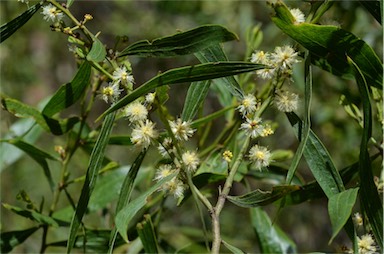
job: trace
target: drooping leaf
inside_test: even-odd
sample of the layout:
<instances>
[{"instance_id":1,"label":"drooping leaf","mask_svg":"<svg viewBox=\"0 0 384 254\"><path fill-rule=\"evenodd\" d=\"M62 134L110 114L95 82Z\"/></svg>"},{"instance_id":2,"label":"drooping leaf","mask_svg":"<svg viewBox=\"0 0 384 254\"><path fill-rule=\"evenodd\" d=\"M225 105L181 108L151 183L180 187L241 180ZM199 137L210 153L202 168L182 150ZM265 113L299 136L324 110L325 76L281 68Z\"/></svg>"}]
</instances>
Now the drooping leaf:
<instances>
[{"instance_id":1,"label":"drooping leaf","mask_svg":"<svg viewBox=\"0 0 384 254\"><path fill-rule=\"evenodd\" d=\"M39 124L45 131L50 132L55 135L61 135L71 130L74 125L79 121L79 117L72 117L67 119L61 120L57 120L43 115L36 109L15 99L6 97L2 95L1 100L2 106L4 109L17 117L24 118L31 118L35 120L37 124Z\"/></svg>"},{"instance_id":2,"label":"drooping leaf","mask_svg":"<svg viewBox=\"0 0 384 254\"><path fill-rule=\"evenodd\" d=\"M328 152L324 146L312 130L310 130L307 142L303 153L306 161L310 169L316 180L320 185L324 192L328 198L344 190L344 186L341 178L339 173L336 168ZM302 127L303 123L298 116L294 113L287 113L288 120L289 120L295 132L296 136L302 135Z\"/></svg>"},{"instance_id":3,"label":"drooping leaf","mask_svg":"<svg viewBox=\"0 0 384 254\"><path fill-rule=\"evenodd\" d=\"M73 4L74 0L67 0L66 7L68 8Z\"/></svg>"},{"instance_id":4,"label":"drooping leaf","mask_svg":"<svg viewBox=\"0 0 384 254\"><path fill-rule=\"evenodd\" d=\"M105 58L107 54L105 47L99 39L95 38L94 39L91 49L86 58L87 58L88 61L98 62L102 62Z\"/></svg>"},{"instance_id":5,"label":"drooping leaf","mask_svg":"<svg viewBox=\"0 0 384 254\"><path fill-rule=\"evenodd\" d=\"M296 247L293 241L275 224L273 224L267 214L260 208L250 208L251 218L251 222L254 229L258 238L261 253L296 253Z\"/></svg>"},{"instance_id":6,"label":"drooping leaf","mask_svg":"<svg viewBox=\"0 0 384 254\"><path fill-rule=\"evenodd\" d=\"M349 58L351 64L354 71L358 89L362 99L363 109L363 132L360 146L359 163L360 189L360 201L370 224L375 237L381 249L383 249L383 206L374 182L369 153L368 144L372 134L372 112L367 81L364 75L356 62Z\"/></svg>"},{"instance_id":7,"label":"drooping leaf","mask_svg":"<svg viewBox=\"0 0 384 254\"><path fill-rule=\"evenodd\" d=\"M382 24L382 14L380 5L380 1L382 2L382 0L366 1L367 0L359 0L359 3L366 8L373 17L381 24Z\"/></svg>"},{"instance_id":8,"label":"drooping leaf","mask_svg":"<svg viewBox=\"0 0 384 254\"><path fill-rule=\"evenodd\" d=\"M201 81L194 83L192 83L188 90L187 95L185 99L183 110L181 116L182 120L184 121L188 121L193 119L201 106L202 105L209 90L210 84L210 80L205 80L207 81Z\"/></svg>"},{"instance_id":9,"label":"drooping leaf","mask_svg":"<svg viewBox=\"0 0 384 254\"><path fill-rule=\"evenodd\" d=\"M75 212L73 216L70 228L70 233L68 241L67 249L67 253L71 253L71 251L75 243L78 230L83 217L87 209L88 203L96 183L98 173L102 166L105 150L108 143L109 137L112 130L115 117L115 113L107 116L104 121L101 128L100 133L91 155L86 175L86 177Z\"/></svg>"},{"instance_id":10,"label":"drooping leaf","mask_svg":"<svg viewBox=\"0 0 384 254\"><path fill-rule=\"evenodd\" d=\"M127 230L128 228L129 223L133 217L140 209L144 207L147 202L147 198L159 188L166 182L173 178L177 174L171 174L160 181L158 182L138 197L132 201L128 203L125 207L122 208L116 216L115 221L115 223L117 230L126 242L128 242Z\"/></svg>"},{"instance_id":11,"label":"drooping leaf","mask_svg":"<svg viewBox=\"0 0 384 254\"><path fill-rule=\"evenodd\" d=\"M137 157L133 163L125 178L121 188L120 193L115 212L115 214L118 214L123 207L125 207L130 200L135 180L138 172L140 168L147 151L145 148ZM117 230L115 227L111 232L110 240L109 245L109 253L113 253L114 242L117 236Z\"/></svg>"},{"instance_id":12,"label":"drooping leaf","mask_svg":"<svg viewBox=\"0 0 384 254\"><path fill-rule=\"evenodd\" d=\"M9 140L8 143L13 145L23 151L36 161L43 169L45 177L47 178L51 191L53 192L55 188L55 184L52 177L48 164L46 160L48 159L53 160L57 160L57 158L34 146L21 140L17 139L15 140Z\"/></svg>"},{"instance_id":13,"label":"drooping leaf","mask_svg":"<svg viewBox=\"0 0 384 254\"><path fill-rule=\"evenodd\" d=\"M222 241L222 242L226 248L232 252L232 253L237 254L243 254L244 252L238 248L234 246L223 240Z\"/></svg>"},{"instance_id":14,"label":"drooping leaf","mask_svg":"<svg viewBox=\"0 0 384 254\"><path fill-rule=\"evenodd\" d=\"M23 209L18 207L3 203L3 207L23 217L27 218L40 224L47 225L55 227L63 226L67 226L67 223L57 220L49 216L45 215L42 214L32 210Z\"/></svg>"},{"instance_id":15,"label":"drooping leaf","mask_svg":"<svg viewBox=\"0 0 384 254\"><path fill-rule=\"evenodd\" d=\"M0 27L0 43L1 43L7 39L27 22L40 8L41 7L41 3L37 3L29 8L29 9L20 15L16 18L9 22L4 24Z\"/></svg>"},{"instance_id":16,"label":"drooping leaf","mask_svg":"<svg viewBox=\"0 0 384 254\"><path fill-rule=\"evenodd\" d=\"M226 76L226 77L213 80L213 84L211 87L215 92L218 96L220 102L223 106L227 106L231 104L234 95L238 100L243 100L243 93L236 79L232 76ZM195 55L201 63L218 62L222 62L229 61L222 47L218 44L210 47L199 52L195 53Z\"/></svg>"},{"instance_id":17,"label":"drooping leaf","mask_svg":"<svg viewBox=\"0 0 384 254\"><path fill-rule=\"evenodd\" d=\"M169 70L153 78L138 88L128 95L122 98L100 116L98 120L102 117L121 108L143 95L144 95L157 87L165 85L170 85L180 83L206 80L235 75L246 72L253 71L264 68L264 65L242 62L217 62L215 63L210 63L200 64L192 66L188 66Z\"/></svg>"},{"instance_id":18,"label":"drooping leaf","mask_svg":"<svg viewBox=\"0 0 384 254\"><path fill-rule=\"evenodd\" d=\"M300 189L300 187L295 185L286 185L284 186L274 186L271 191L263 191L259 189L250 192L240 196L228 196L227 199L231 202L238 206L248 208L253 207L264 206L268 204L272 203L277 200L292 192Z\"/></svg>"},{"instance_id":19,"label":"drooping leaf","mask_svg":"<svg viewBox=\"0 0 384 254\"><path fill-rule=\"evenodd\" d=\"M146 253L159 253L159 249L153 224L151 218L150 214L146 214L145 216L144 214L144 220L136 226L138 234L140 238Z\"/></svg>"},{"instance_id":20,"label":"drooping leaf","mask_svg":"<svg viewBox=\"0 0 384 254\"><path fill-rule=\"evenodd\" d=\"M231 40L238 40L237 36L222 26L214 25L205 25L184 32L178 33L174 35L156 39L151 42L147 40L138 41L124 49L119 55L119 57L130 55L136 55L146 57L172 57L174 56L191 54L202 50L212 45Z\"/></svg>"},{"instance_id":21,"label":"drooping leaf","mask_svg":"<svg viewBox=\"0 0 384 254\"><path fill-rule=\"evenodd\" d=\"M69 107L75 103L84 93L86 88L89 83L91 71L91 65L86 61L84 61L77 71L77 73L71 82L63 85L59 88L44 108L42 112L45 116L51 117L55 114Z\"/></svg>"},{"instance_id":22,"label":"drooping leaf","mask_svg":"<svg viewBox=\"0 0 384 254\"><path fill-rule=\"evenodd\" d=\"M382 89L383 83L383 67L380 59L369 45L351 33L336 26L317 25L305 23L298 24L294 24L294 18L285 4L280 1L273 5L276 15L272 17L273 22L284 32L310 51L312 55L313 62L320 67L336 75L342 76L346 78L353 78L353 70L349 64L346 56L350 57L360 69L369 85Z\"/></svg>"},{"instance_id":23,"label":"drooping leaf","mask_svg":"<svg viewBox=\"0 0 384 254\"><path fill-rule=\"evenodd\" d=\"M352 213L352 209L356 201L357 196L359 188L352 188L354 189L349 189L339 193L331 197L328 202L328 212L331 221L333 234L329 242L330 243L336 236L344 226Z\"/></svg>"},{"instance_id":24,"label":"drooping leaf","mask_svg":"<svg viewBox=\"0 0 384 254\"><path fill-rule=\"evenodd\" d=\"M31 235L39 229L39 227L33 227L28 229L15 231L2 232L1 234L0 241L0 245L1 253L8 253L12 251L14 247L18 246L31 236Z\"/></svg>"}]
</instances>

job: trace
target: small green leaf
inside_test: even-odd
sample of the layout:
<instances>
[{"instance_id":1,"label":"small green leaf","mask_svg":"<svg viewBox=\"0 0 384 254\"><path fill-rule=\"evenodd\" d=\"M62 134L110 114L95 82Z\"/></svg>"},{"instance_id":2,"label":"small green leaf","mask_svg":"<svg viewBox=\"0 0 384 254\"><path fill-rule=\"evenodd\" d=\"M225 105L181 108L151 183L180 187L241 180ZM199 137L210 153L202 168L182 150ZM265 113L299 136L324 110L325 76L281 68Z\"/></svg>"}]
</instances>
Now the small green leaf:
<instances>
[{"instance_id":1,"label":"small green leaf","mask_svg":"<svg viewBox=\"0 0 384 254\"><path fill-rule=\"evenodd\" d=\"M147 215L144 215L144 221L141 222L137 224L137 231L146 253L159 253L155 230L152 222L151 217L149 214L145 214Z\"/></svg>"},{"instance_id":2,"label":"small green leaf","mask_svg":"<svg viewBox=\"0 0 384 254\"><path fill-rule=\"evenodd\" d=\"M181 116L182 120L184 121L188 121L193 119L197 113L204 101L206 96L208 93L210 85L210 81L208 80L206 81L201 81L193 83L190 85L185 99L183 110Z\"/></svg>"},{"instance_id":3,"label":"small green leaf","mask_svg":"<svg viewBox=\"0 0 384 254\"><path fill-rule=\"evenodd\" d=\"M294 24L293 17L286 5L279 0L274 6L276 14L272 19L275 24L285 33L295 40L310 51L315 64L324 69L336 75L343 76L346 78L353 78L353 71L347 60L347 55L353 60L360 69L369 85L382 89L383 85L383 67L380 59L369 45L351 33L338 27L334 26L317 25L305 23L298 24Z\"/></svg>"},{"instance_id":4,"label":"small green leaf","mask_svg":"<svg viewBox=\"0 0 384 254\"><path fill-rule=\"evenodd\" d=\"M272 223L267 214L260 208L250 208L251 216L251 222L259 241L259 245L261 253L296 253L296 246L292 241L277 225Z\"/></svg>"},{"instance_id":5,"label":"small green leaf","mask_svg":"<svg viewBox=\"0 0 384 254\"><path fill-rule=\"evenodd\" d=\"M232 252L232 253L237 254L242 254L246 252L244 252L238 248L234 246L223 240L222 241L222 242L226 248Z\"/></svg>"},{"instance_id":6,"label":"small green leaf","mask_svg":"<svg viewBox=\"0 0 384 254\"><path fill-rule=\"evenodd\" d=\"M208 63L192 66L188 66L169 70L153 78L133 91L132 93L122 98L100 116L97 120L106 115L123 107L143 95L160 86L188 82L207 80L223 77L236 75L241 73L253 71L264 68L264 65L244 62L219 62L215 63Z\"/></svg>"},{"instance_id":7,"label":"small green leaf","mask_svg":"<svg viewBox=\"0 0 384 254\"><path fill-rule=\"evenodd\" d=\"M55 184L52 177L48 164L46 160L47 159L54 160L58 160L55 157L36 147L21 140L9 140L8 143L13 145L23 151L36 161L43 169L45 176L47 179L52 192L55 190Z\"/></svg>"},{"instance_id":8,"label":"small green leaf","mask_svg":"<svg viewBox=\"0 0 384 254\"><path fill-rule=\"evenodd\" d=\"M71 82L64 85L60 87L47 104L44 108L42 112L45 116L51 117L55 114L69 107L75 103L83 95L90 80L91 69L91 65L86 61L84 61L77 71L77 73Z\"/></svg>"},{"instance_id":9,"label":"small green leaf","mask_svg":"<svg viewBox=\"0 0 384 254\"><path fill-rule=\"evenodd\" d=\"M4 24L0 27L0 43L1 43L7 39L27 22L40 8L41 7L41 3L37 3L29 8L29 9L20 15L16 18L9 22Z\"/></svg>"},{"instance_id":10,"label":"small green leaf","mask_svg":"<svg viewBox=\"0 0 384 254\"><path fill-rule=\"evenodd\" d=\"M29 219L38 223L55 227L59 227L61 225L68 225L64 222L63 222L56 220L51 217L42 214L35 211L29 210L24 209L7 204L3 204L4 208L5 208L21 216Z\"/></svg>"},{"instance_id":11,"label":"small green leaf","mask_svg":"<svg viewBox=\"0 0 384 254\"><path fill-rule=\"evenodd\" d=\"M107 54L105 47L99 39L95 38L94 37L94 41L92 45L91 49L86 58L87 58L88 61L98 62L102 62L105 58Z\"/></svg>"},{"instance_id":12,"label":"small green leaf","mask_svg":"<svg viewBox=\"0 0 384 254\"><path fill-rule=\"evenodd\" d=\"M143 193L137 198L130 202L118 212L115 219L115 223L117 230L126 242L128 242L127 230L130 222L134 215L136 215L138 211L144 207L147 202L147 198L154 192L160 188L163 184L171 179L176 176L176 172L166 177L160 181L158 182L146 191Z\"/></svg>"},{"instance_id":13,"label":"small green leaf","mask_svg":"<svg viewBox=\"0 0 384 254\"><path fill-rule=\"evenodd\" d=\"M1 248L1 253L8 253L12 251L14 247L18 246L31 236L31 235L39 229L39 227L33 227L28 229L15 231L3 232L1 234L0 244Z\"/></svg>"},{"instance_id":14,"label":"small green leaf","mask_svg":"<svg viewBox=\"0 0 384 254\"><path fill-rule=\"evenodd\" d=\"M119 55L119 57L130 55L136 55L146 57L172 57L174 56L191 54L202 50L212 45L227 41L238 39L236 35L221 26L215 25L206 25L170 36L156 39L151 42L147 40L139 41L125 48Z\"/></svg>"},{"instance_id":15,"label":"small green leaf","mask_svg":"<svg viewBox=\"0 0 384 254\"><path fill-rule=\"evenodd\" d=\"M73 4L74 0L67 0L66 7L69 8L71 8L69 7Z\"/></svg>"},{"instance_id":16,"label":"small green leaf","mask_svg":"<svg viewBox=\"0 0 384 254\"><path fill-rule=\"evenodd\" d=\"M9 98L2 95L1 98L1 102L4 109L17 117L22 118L33 118L37 124L41 126L45 131L50 132L55 135L61 135L71 130L74 125L79 121L79 117L72 117L67 119L61 120L57 120L43 115L36 109L15 99Z\"/></svg>"},{"instance_id":17,"label":"small green leaf","mask_svg":"<svg viewBox=\"0 0 384 254\"><path fill-rule=\"evenodd\" d=\"M328 211L332 225L332 229L333 233L329 243L330 244L346 223L352 212L352 209L356 201L357 196L359 188L352 188L354 189L349 189L332 196L328 202Z\"/></svg>"},{"instance_id":18,"label":"small green leaf","mask_svg":"<svg viewBox=\"0 0 384 254\"><path fill-rule=\"evenodd\" d=\"M70 228L70 233L68 241L67 249L67 253L71 253L71 251L74 245L76 240L76 236L81 223L83 217L87 209L88 203L96 183L98 175L99 170L101 169L104 157L105 150L108 143L109 137L112 130L115 117L115 114L109 114L105 119L101 128L100 134L94 147L90 158L89 165L87 170L86 177L75 212L73 216Z\"/></svg>"},{"instance_id":19,"label":"small green leaf","mask_svg":"<svg viewBox=\"0 0 384 254\"><path fill-rule=\"evenodd\" d=\"M292 192L300 189L300 187L293 185L287 185L283 186L274 186L271 191L263 191L259 189L255 190L243 195L239 196L227 196L228 200L238 206L248 208L253 207L264 206L269 204L287 195Z\"/></svg>"}]
</instances>

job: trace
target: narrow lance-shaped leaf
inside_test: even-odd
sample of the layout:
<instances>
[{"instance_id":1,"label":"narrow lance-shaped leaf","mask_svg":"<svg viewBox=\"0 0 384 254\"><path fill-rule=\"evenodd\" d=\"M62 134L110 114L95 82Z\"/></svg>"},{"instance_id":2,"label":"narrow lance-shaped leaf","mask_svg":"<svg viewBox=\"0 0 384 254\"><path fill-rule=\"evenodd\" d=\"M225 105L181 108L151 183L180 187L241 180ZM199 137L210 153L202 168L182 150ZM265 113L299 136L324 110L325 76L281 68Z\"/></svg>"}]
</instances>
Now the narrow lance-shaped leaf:
<instances>
[{"instance_id":1,"label":"narrow lance-shaped leaf","mask_svg":"<svg viewBox=\"0 0 384 254\"><path fill-rule=\"evenodd\" d=\"M336 236L344 226L348 220L352 212L352 209L356 201L357 196L359 188L352 188L354 189L349 189L339 193L331 197L328 202L328 211L332 225L332 229L333 233L329 243L329 245Z\"/></svg>"},{"instance_id":2,"label":"narrow lance-shaped leaf","mask_svg":"<svg viewBox=\"0 0 384 254\"><path fill-rule=\"evenodd\" d=\"M2 94L1 99L2 107L9 112L17 117L24 118L31 118L35 120L37 124L41 126L45 131L50 132L55 135L61 135L71 130L74 125L79 121L79 117L72 117L67 119L61 120L57 120L49 117L42 114L36 109L15 99L6 97Z\"/></svg>"},{"instance_id":3,"label":"narrow lance-shaped leaf","mask_svg":"<svg viewBox=\"0 0 384 254\"><path fill-rule=\"evenodd\" d=\"M317 25L305 23L298 24L294 24L294 19L288 8L280 1L273 5L276 14L272 19L275 24L285 33L309 50L313 54L312 59L315 64L328 71L334 74L349 78L353 78L353 71L347 60L347 55L353 60L360 69L366 80L369 85L382 89L383 85L383 67L380 59L369 45L351 33L338 27L334 26Z\"/></svg>"},{"instance_id":4,"label":"narrow lance-shaped leaf","mask_svg":"<svg viewBox=\"0 0 384 254\"><path fill-rule=\"evenodd\" d=\"M105 150L108 143L109 137L112 130L115 117L115 114L111 114L106 117L104 121L97 141L91 154L89 164L86 175L86 177L75 212L73 216L70 228L70 233L68 241L67 249L67 253L71 253L71 251L74 245L79 227L83 217L87 209L88 203L97 180L98 172L101 169L104 157Z\"/></svg>"},{"instance_id":5,"label":"narrow lance-shaped leaf","mask_svg":"<svg viewBox=\"0 0 384 254\"><path fill-rule=\"evenodd\" d=\"M8 253L12 251L14 247L18 246L31 236L33 233L37 231L40 227L33 227L28 229L15 231L3 232L1 233L0 246L1 253Z\"/></svg>"},{"instance_id":6,"label":"narrow lance-shaped leaf","mask_svg":"<svg viewBox=\"0 0 384 254\"><path fill-rule=\"evenodd\" d=\"M367 82L366 82L365 78L358 65L353 60L349 58L349 60L354 70L359 92L362 98L363 108L363 133L360 147L359 164L360 188L360 201L368 219L375 237L380 247L383 249L383 208L381 200L378 194L376 186L374 182L370 159L368 151L368 142L371 138L372 126L372 114Z\"/></svg>"},{"instance_id":7,"label":"narrow lance-shaped leaf","mask_svg":"<svg viewBox=\"0 0 384 254\"><path fill-rule=\"evenodd\" d=\"M75 103L79 99L80 99L89 83L91 71L91 65L86 61L84 61L78 70L76 75L70 83L65 84L59 88L44 108L42 112L45 116L51 117L55 114L69 107Z\"/></svg>"},{"instance_id":8,"label":"narrow lance-shaped leaf","mask_svg":"<svg viewBox=\"0 0 384 254\"><path fill-rule=\"evenodd\" d=\"M251 218L251 222L254 229L257 235L260 249L261 253L296 253L296 247L292 240L275 224L273 225L271 221L266 212L265 212L260 208L250 208Z\"/></svg>"},{"instance_id":9,"label":"narrow lance-shaped leaf","mask_svg":"<svg viewBox=\"0 0 384 254\"><path fill-rule=\"evenodd\" d=\"M260 206L264 206L268 204L272 203L277 200L292 192L300 189L300 186L289 185L284 186L277 186L273 187L271 191L255 190L241 196L227 196L228 200L238 206L247 208Z\"/></svg>"},{"instance_id":10,"label":"narrow lance-shaped leaf","mask_svg":"<svg viewBox=\"0 0 384 254\"><path fill-rule=\"evenodd\" d=\"M382 6L383 2L382 0L378 1L373 1L359 0L359 3L366 8L373 17L381 24L382 24L382 10L381 12Z\"/></svg>"},{"instance_id":11,"label":"narrow lance-shaped leaf","mask_svg":"<svg viewBox=\"0 0 384 254\"><path fill-rule=\"evenodd\" d=\"M188 121L193 119L201 106L202 105L209 90L210 83L209 79L205 81L201 81L194 83L193 83L189 86L187 94L185 100L183 110L181 116L182 120L184 121Z\"/></svg>"},{"instance_id":12,"label":"narrow lance-shaped leaf","mask_svg":"<svg viewBox=\"0 0 384 254\"><path fill-rule=\"evenodd\" d=\"M11 144L20 149L30 156L32 158L43 168L44 174L48 181L51 191L53 192L55 188L55 184L52 177L48 164L46 160L47 159L53 160L57 160L57 158L56 158L42 150L36 147L21 140L9 140L8 143Z\"/></svg>"},{"instance_id":13,"label":"narrow lance-shaped leaf","mask_svg":"<svg viewBox=\"0 0 384 254\"><path fill-rule=\"evenodd\" d=\"M151 42L147 40L139 41L125 48L119 55L119 57L130 55L136 55L146 57L172 57L174 56L191 54L202 50L212 45L231 40L238 40L237 36L222 26L214 25L205 25L188 31L178 33L174 35L156 39Z\"/></svg>"},{"instance_id":14,"label":"narrow lance-shaped leaf","mask_svg":"<svg viewBox=\"0 0 384 254\"><path fill-rule=\"evenodd\" d=\"M232 253L237 254L242 254L246 252L244 252L238 248L234 246L223 240L222 241L222 242L226 248L232 252Z\"/></svg>"},{"instance_id":15,"label":"narrow lance-shaped leaf","mask_svg":"<svg viewBox=\"0 0 384 254\"><path fill-rule=\"evenodd\" d=\"M222 105L226 106L230 105L234 95L238 100L243 100L243 92L235 78L232 76L228 76L226 77L213 80L213 84L212 88L218 95L219 100ZM216 62L222 62L229 61L221 45L217 44L199 52L195 53L195 55L201 63Z\"/></svg>"},{"instance_id":16,"label":"narrow lance-shaped leaf","mask_svg":"<svg viewBox=\"0 0 384 254\"><path fill-rule=\"evenodd\" d=\"M115 224L118 231L125 241L128 242L128 238L127 233L128 226L133 217L137 214L138 211L144 207L147 202L147 198L153 193L157 190L166 182L170 180L177 175L174 173L164 178L158 182L146 191L140 195L140 196L129 203L124 207L123 207L117 215L115 219Z\"/></svg>"},{"instance_id":17,"label":"narrow lance-shaped leaf","mask_svg":"<svg viewBox=\"0 0 384 254\"><path fill-rule=\"evenodd\" d=\"M317 182L318 182L328 198L344 190L344 186L341 178L339 173L335 167L333 162L328 152L324 146L315 134L310 130L308 138L304 152L304 156L309 167ZM302 135L302 125L303 123L297 115L293 113L286 113L287 116L295 132L296 136Z\"/></svg>"},{"instance_id":18,"label":"narrow lance-shaped leaf","mask_svg":"<svg viewBox=\"0 0 384 254\"><path fill-rule=\"evenodd\" d=\"M122 98L100 116L98 120L102 117L121 108L143 95L160 86L186 82L200 81L235 75L246 72L254 71L265 67L265 65L242 62L219 62L215 63L208 63L178 68L169 70L153 78L138 88L128 95Z\"/></svg>"},{"instance_id":19,"label":"narrow lance-shaped leaf","mask_svg":"<svg viewBox=\"0 0 384 254\"><path fill-rule=\"evenodd\" d=\"M140 168L147 151L145 148L137 157L133 163L124 180L120 193L115 212L116 215L124 206L126 206L130 199L137 174ZM117 236L117 231L116 226L111 232L110 240L109 245L109 253L112 253L115 240Z\"/></svg>"},{"instance_id":20,"label":"narrow lance-shaped leaf","mask_svg":"<svg viewBox=\"0 0 384 254\"><path fill-rule=\"evenodd\" d=\"M1 43L7 39L27 22L40 8L41 7L41 3L37 3L31 7L26 11L20 15L16 18L9 22L4 24L0 27L0 43Z\"/></svg>"}]
</instances>

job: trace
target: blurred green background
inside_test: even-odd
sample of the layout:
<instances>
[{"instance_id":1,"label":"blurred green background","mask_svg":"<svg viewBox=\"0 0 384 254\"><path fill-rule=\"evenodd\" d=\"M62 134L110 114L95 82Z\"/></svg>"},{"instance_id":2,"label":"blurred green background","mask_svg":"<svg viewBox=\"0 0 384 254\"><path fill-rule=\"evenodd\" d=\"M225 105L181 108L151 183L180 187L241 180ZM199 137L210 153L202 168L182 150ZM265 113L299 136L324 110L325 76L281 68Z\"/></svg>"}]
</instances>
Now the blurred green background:
<instances>
[{"instance_id":1,"label":"blurred green background","mask_svg":"<svg viewBox=\"0 0 384 254\"><path fill-rule=\"evenodd\" d=\"M82 19L83 15L89 13L95 18L86 25L94 33L101 31L99 38L108 46L113 47L116 36L128 35L129 43L144 39L151 39L169 35L205 24L218 24L239 35L239 41L225 43L224 48L230 60L247 60L245 41L247 30L260 24L263 36L259 50L273 51L274 47L293 43L289 38L280 32L270 20L271 10L265 1L232 1L228 0L186 1L75 1L70 10L78 19ZM26 25L0 45L1 77L1 92L30 105L37 107L62 84L71 80L76 70L76 62L69 50L66 36L50 30L49 23L43 20L41 14L37 13ZM339 103L340 94L345 94L359 105L359 95L354 81L346 81L318 69L314 67L314 94L312 110L312 128L324 143L339 169L357 161L361 131L357 123L350 118ZM327 244L332 232L327 212L326 199L313 201L284 209L276 221L297 244L299 252L316 251L334 252L338 246L349 243L344 234L337 238L331 247ZM50 204L51 196L41 169L31 158L24 156L7 167L1 161L1 196L2 202L24 207L24 204L15 198L20 190L25 190L38 205L44 196L46 206ZM382 28L357 1L337 1L321 20L321 24L336 24L360 37L373 47L378 56L383 55ZM225 236L229 237L232 244L249 252L258 252L257 241L249 224L247 210L227 204L222 215L222 229ZM198 62L193 56L184 57L162 59L130 57L136 84L140 85L161 71ZM296 149L297 142L284 115L271 108L263 118L278 122L279 127L274 135L264 141L271 150L280 149ZM185 207L177 208L174 204L170 204L166 215L173 218L169 227L186 226L201 227L193 203L187 202ZM1 231L25 229L33 223L12 213L1 207ZM26 9L26 5L13 1L0 1L0 24L10 21ZM172 114L180 116L187 85L171 88L168 105ZM111 147L106 153L122 165L129 165L134 158L131 148ZM61 137L52 137L42 132L35 145L53 154L55 145L65 145L65 140ZM73 177L84 175L87 165L87 156L80 151L74 158L71 164ZM17 252L37 252L40 247L40 236L39 231L23 245L13 251ZM294 80L290 88L303 95L303 67L299 64L295 67ZM11 134L10 127L18 119L1 110L1 135ZM209 113L221 108L213 92L205 104ZM299 7L305 13L309 10L310 4L304 1L285 1L290 8ZM49 236L53 240L64 240L68 232L59 229L56 234ZM77 184L68 189L77 201L81 184ZM312 178L303 162L299 171L307 181ZM102 217L99 221L92 221L95 227L103 228L103 218L101 210L93 220ZM95 117L107 107L100 101L93 113ZM271 205L265 208L273 219L276 215L277 207ZM50 163L52 174L58 179L59 165ZM380 141L382 136L380 125L375 125L374 136ZM115 132L124 132L126 127L121 122ZM153 160L148 156L144 163L150 167ZM233 194L241 194L242 188L234 188ZM0 159L5 160L2 149ZM64 251L52 248L51 251ZM64 202L61 207L68 206Z\"/></svg>"}]
</instances>

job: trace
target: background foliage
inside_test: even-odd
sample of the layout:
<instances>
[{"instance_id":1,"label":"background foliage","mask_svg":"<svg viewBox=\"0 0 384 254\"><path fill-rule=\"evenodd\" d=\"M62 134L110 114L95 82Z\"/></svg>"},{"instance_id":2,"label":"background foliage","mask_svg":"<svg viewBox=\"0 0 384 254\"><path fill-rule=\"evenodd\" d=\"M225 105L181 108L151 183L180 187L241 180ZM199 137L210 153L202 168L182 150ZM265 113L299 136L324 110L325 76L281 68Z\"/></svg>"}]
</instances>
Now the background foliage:
<instances>
[{"instance_id":1,"label":"background foliage","mask_svg":"<svg viewBox=\"0 0 384 254\"><path fill-rule=\"evenodd\" d=\"M263 1L75 1L71 8L75 16L80 18L88 12L95 18L86 25L94 33L101 31L99 39L109 47L113 47L117 35L127 35L129 40L120 45L120 50L138 40L159 38L207 24L219 24L238 35L239 41L225 42L224 49L229 59L237 61L249 60L250 54L246 47L247 34L252 27L256 26L263 32L257 48L271 52L275 46L296 43L271 21L270 14L274 11ZM77 68L72 54L68 51L67 43L62 34L50 31L49 24L37 13L29 22L1 45L1 92L24 103L42 109L47 97L75 76ZM359 158L362 129L351 117L340 103L341 94L360 107L362 103L361 95L355 80L346 80L314 67L313 72L313 94L311 112L311 128L323 143L337 168L341 169L356 162ZM333 233L327 209L327 199L323 197L279 210L279 206L272 204L262 207L271 217L266 218L259 208L252 210L253 217L270 223L274 221L296 245L298 252L318 251L336 252L342 244L350 244L345 232L338 235L331 245L327 244ZM0 149L2 202L18 207L25 207L26 203L19 198L22 190L29 194L30 201L27 205L41 207L47 210L52 201L49 188L41 164L49 166L53 179L59 179L60 165L47 156L40 165L14 147L3 143ZM90 229L109 229L112 221L110 211L115 211L116 201L126 173L136 158L138 151L129 146L108 146L106 156L122 166L100 176L89 203L88 212L83 222ZM164 202L163 217L172 219L161 224L162 238L169 239L169 245L175 250L198 252L206 251L200 229L201 222L192 199L188 199L181 207L177 207L174 200L168 199ZM323 24L337 24L366 42L378 56L383 56L382 27L358 1L335 1L319 22ZM254 229L249 225L250 215L248 210L227 202L221 217L223 239L246 252L258 252L260 247L255 238ZM142 84L156 75L169 69L199 63L197 59L191 56L160 58L145 58L134 56L129 57L137 84ZM265 118L275 120L278 126L274 135L267 139L264 145L289 151L284 160L279 160L275 167L288 168L298 144L289 122L284 115L271 108L266 111ZM68 187L68 193L75 200L79 199L89 155L84 151L77 151L69 166L72 178L77 182ZM54 155L54 145L65 145L65 139L60 136L52 136L38 128L34 128L23 139ZM1 232L33 228L37 223L20 217L9 207L1 207ZM29 119L21 120L1 110L1 133L3 140L9 133L20 136L33 122ZM136 197L148 189L152 182L146 178L147 172L153 170L153 162L158 160L157 153L149 151L142 164L132 196ZM175 116L181 114L187 91L188 83L169 89L168 111ZM10 21L25 9L19 2L1 2L0 24ZM12 251L17 252L36 252L40 250L41 234L35 233ZM292 88L300 95L304 95L304 62L294 68ZM254 188L267 189L276 182L281 181L281 175L277 174L262 182L263 173L257 173L250 183ZM70 222L73 211L66 200L62 199L57 208L56 218L64 224ZM222 107L215 93L210 91L204 104L204 114L215 112ZM48 234L48 242L59 243L68 237L68 227L57 227ZM306 164L301 160L297 172L304 182L310 182L314 179ZM104 102L97 101L90 117L93 121L108 108ZM217 118L212 124L209 140L213 140L226 120ZM310 3L305 1L286 2L291 8L300 7L305 13L309 13ZM372 136L381 143L382 137L381 124L375 121ZM237 196L246 193L246 188L241 185L235 185L230 195ZM380 158L373 161L372 168L375 175L380 176L381 162ZM114 134L125 134L126 124L119 122L114 129ZM217 188L222 181L209 185L210 194L215 198ZM79 104L64 111L64 116L70 116L77 112ZM50 252L62 252L64 247L48 247ZM347 187L354 187L358 181L355 174ZM143 222L143 227L152 223L148 218ZM109 231L107 237L91 238L104 240L109 238ZM380 106L374 108L374 115L380 114L377 110ZM305 113L303 108L297 113L301 116ZM54 227L58 221L49 221ZM92 128L98 124L90 121Z\"/></svg>"}]
</instances>

